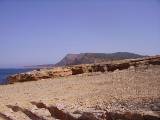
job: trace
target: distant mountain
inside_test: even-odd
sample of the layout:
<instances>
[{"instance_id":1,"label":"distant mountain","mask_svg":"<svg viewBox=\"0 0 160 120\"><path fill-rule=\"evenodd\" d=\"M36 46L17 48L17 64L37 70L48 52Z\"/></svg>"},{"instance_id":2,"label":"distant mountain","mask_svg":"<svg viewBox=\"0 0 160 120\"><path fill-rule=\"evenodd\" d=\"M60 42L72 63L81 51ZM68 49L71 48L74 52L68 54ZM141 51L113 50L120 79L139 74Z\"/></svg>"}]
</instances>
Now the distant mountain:
<instances>
[{"instance_id":1,"label":"distant mountain","mask_svg":"<svg viewBox=\"0 0 160 120\"><path fill-rule=\"evenodd\" d=\"M131 59L132 59L144 57L144 56L132 53L126 52L118 52L114 53L108 53L110 54L102 53L88 53L72 54L67 54L61 61L54 65L57 66L64 66L71 65L84 64L97 63L110 61L115 60Z\"/></svg>"}]
</instances>

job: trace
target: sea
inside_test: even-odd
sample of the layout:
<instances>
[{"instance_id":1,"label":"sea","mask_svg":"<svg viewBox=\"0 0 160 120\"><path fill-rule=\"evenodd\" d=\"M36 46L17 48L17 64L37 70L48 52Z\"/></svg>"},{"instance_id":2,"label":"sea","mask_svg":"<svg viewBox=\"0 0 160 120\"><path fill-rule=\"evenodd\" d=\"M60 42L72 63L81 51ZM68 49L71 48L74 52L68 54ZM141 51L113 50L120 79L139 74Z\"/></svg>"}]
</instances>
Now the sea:
<instances>
[{"instance_id":1,"label":"sea","mask_svg":"<svg viewBox=\"0 0 160 120\"><path fill-rule=\"evenodd\" d=\"M14 74L26 72L33 70L32 68L7 68L3 69L0 69L0 85L1 85L7 84L8 80L7 82L7 77Z\"/></svg>"}]
</instances>

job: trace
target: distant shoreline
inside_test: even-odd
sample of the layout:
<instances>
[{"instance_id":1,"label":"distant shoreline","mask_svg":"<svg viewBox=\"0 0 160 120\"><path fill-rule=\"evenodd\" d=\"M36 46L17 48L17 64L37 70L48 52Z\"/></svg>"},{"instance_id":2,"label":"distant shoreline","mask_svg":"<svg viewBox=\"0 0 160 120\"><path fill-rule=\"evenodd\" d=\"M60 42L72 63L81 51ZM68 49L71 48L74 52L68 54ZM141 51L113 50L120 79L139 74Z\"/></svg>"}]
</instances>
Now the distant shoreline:
<instances>
[{"instance_id":1,"label":"distant shoreline","mask_svg":"<svg viewBox=\"0 0 160 120\"><path fill-rule=\"evenodd\" d=\"M35 69L33 68L0 68L0 85L1 85L7 84L7 79L6 78L11 75L21 73L31 71Z\"/></svg>"}]
</instances>

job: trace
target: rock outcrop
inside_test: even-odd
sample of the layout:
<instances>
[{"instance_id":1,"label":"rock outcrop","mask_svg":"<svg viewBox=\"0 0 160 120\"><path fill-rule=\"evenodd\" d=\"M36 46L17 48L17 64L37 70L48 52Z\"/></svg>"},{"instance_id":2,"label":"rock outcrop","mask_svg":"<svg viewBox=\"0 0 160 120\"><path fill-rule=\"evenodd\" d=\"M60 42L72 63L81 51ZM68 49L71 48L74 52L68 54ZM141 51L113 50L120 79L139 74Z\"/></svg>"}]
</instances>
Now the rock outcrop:
<instances>
[{"instance_id":1,"label":"rock outcrop","mask_svg":"<svg viewBox=\"0 0 160 120\"><path fill-rule=\"evenodd\" d=\"M63 77L73 75L81 74L85 73L98 72L112 72L116 70L122 70L127 69L131 67L135 68L135 69L140 66L146 66L146 68L150 65L160 65L160 56L155 56L153 57L149 57L134 59L130 59L115 61L106 63L92 64L86 64L70 66L63 67L59 67L44 69L40 69L29 72L13 75L9 76L8 79L8 83L20 82L31 81L35 81L37 80L50 78Z\"/></svg>"},{"instance_id":2,"label":"rock outcrop","mask_svg":"<svg viewBox=\"0 0 160 120\"><path fill-rule=\"evenodd\" d=\"M42 79L52 78L61 77L72 75L72 73L71 69L59 67L58 68L50 69L40 69L29 72L19 74L13 75L8 77L8 81L9 79L8 83L21 82L30 81L34 81Z\"/></svg>"},{"instance_id":3,"label":"rock outcrop","mask_svg":"<svg viewBox=\"0 0 160 120\"><path fill-rule=\"evenodd\" d=\"M6 112L0 112L0 118L7 120L11 120L24 119L25 117L25 120L61 120L159 120L160 118L157 111L151 111L141 110L141 112L135 112L131 110L125 110L121 111L119 108L119 111L116 111L112 109L108 110L110 109L94 108L86 108L82 110L77 110L77 108L67 106L60 104L62 105L48 105L42 102L31 102L31 107L28 108L19 106L20 105L6 105L9 110Z\"/></svg>"}]
</instances>

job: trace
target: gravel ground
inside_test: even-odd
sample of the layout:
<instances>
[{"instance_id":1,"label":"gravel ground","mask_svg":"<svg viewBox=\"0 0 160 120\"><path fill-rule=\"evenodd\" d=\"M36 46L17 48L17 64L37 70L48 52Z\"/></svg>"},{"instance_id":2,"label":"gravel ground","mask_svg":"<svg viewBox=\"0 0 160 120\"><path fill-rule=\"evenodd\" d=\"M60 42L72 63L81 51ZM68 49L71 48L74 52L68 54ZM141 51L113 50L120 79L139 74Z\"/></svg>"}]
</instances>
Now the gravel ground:
<instances>
[{"instance_id":1,"label":"gravel ground","mask_svg":"<svg viewBox=\"0 0 160 120\"><path fill-rule=\"evenodd\" d=\"M137 110L137 109L154 110L160 111L160 66L150 66L149 68L141 67L136 69L132 68L125 70L111 72L101 73L96 73L86 74L71 76L63 78L50 79L35 81L5 85L0 86L0 111L4 111L8 109L5 105L16 105L18 104L26 107L29 106L31 101L42 101L47 104L59 104L68 105L78 109L83 109L93 107L97 107L111 109L119 109L119 106L124 109Z\"/></svg>"}]
</instances>

